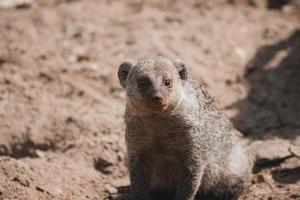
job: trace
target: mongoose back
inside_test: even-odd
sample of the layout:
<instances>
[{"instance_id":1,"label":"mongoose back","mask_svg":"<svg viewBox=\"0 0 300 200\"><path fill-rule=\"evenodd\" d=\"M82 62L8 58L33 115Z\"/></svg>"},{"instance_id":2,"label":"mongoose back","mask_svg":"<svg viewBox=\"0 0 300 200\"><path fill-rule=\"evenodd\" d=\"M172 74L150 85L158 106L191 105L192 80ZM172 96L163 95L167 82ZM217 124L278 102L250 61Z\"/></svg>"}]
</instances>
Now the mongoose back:
<instances>
[{"instance_id":1,"label":"mongoose back","mask_svg":"<svg viewBox=\"0 0 300 200\"><path fill-rule=\"evenodd\" d=\"M191 79L186 66L182 61L174 61L161 57L141 58L135 62L129 61L124 62L120 65L118 73L120 84L126 89L127 101L125 114L126 132L126 137L131 185L131 189L135 200L161 199L190 200L209 197L223 200L236 197L242 187L251 167L251 162L243 145L233 134L235 130L230 122L212 102L203 88L196 86Z\"/></svg>"}]
</instances>

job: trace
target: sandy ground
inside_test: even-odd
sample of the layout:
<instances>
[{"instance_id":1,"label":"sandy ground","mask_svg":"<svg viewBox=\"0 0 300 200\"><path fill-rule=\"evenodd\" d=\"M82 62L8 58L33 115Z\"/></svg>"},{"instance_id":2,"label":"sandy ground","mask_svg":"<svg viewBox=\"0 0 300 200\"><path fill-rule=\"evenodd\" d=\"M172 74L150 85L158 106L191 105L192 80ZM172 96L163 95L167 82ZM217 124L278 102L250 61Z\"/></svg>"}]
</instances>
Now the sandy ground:
<instances>
[{"instance_id":1,"label":"sandy ground","mask_svg":"<svg viewBox=\"0 0 300 200\"><path fill-rule=\"evenodd\" d=\"M79 200L88 199L101 200L107 197L123 199L131 196L113 194L121 187L129 184L128 173L124 163L126 159L123 116L125 99L125 94L118 82L116 74L118 67L122 61L150 55L161 55L171 58L180 58L186 62L195 81L205 85L239 130L244 134L256 151L258 161L253 171L253 177L251 185L240 198L245 200L260 199L274 200L279 199L300 199L300 161L299 157L300 133L300 2L295 0L288 4L283 1L233 1L203 1L189 0L184 2L168 0L163 2L152 0L147 1L133 0L126 1L66 0L28 1L18 6L0 9L0 199L32 200L61 199Z\"/></svg>"}]
</instances>

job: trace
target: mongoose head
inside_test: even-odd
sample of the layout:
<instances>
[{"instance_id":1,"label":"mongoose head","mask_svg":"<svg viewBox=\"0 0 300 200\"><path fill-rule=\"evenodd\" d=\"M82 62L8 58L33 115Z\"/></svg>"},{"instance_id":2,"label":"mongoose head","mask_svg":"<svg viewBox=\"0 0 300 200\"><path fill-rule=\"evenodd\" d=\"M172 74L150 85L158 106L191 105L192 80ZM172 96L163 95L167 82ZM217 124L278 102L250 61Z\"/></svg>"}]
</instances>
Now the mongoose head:
<instances>
[{"instance_id":1,"label":"mongoose head","mask_svg":"<svg viewBox=\"0 0 300 200\"><path fill-rule=\"evenodd\" d=\"M118 73L119 80L122 87L126 89L127 93L127 101L131 107L141 112L158 113L169 111L176 108L180 103L182 99L182 90L188 78L188 73L185 64L181 61L172 61L166 58L160 57L152 57L148 58L143 58L136 61L138 62L126 61L120 65Z\"/></svg>"}]
</instances>

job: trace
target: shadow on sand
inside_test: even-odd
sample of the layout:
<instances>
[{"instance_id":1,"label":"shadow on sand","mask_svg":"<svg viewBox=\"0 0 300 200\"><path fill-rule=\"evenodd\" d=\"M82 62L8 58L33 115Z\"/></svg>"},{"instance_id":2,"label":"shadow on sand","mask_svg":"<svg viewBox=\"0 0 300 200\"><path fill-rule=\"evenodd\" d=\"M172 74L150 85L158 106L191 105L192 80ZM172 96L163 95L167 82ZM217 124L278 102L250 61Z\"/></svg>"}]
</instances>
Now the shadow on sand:
<instances>
[{"instance_id":1,"label":"shadow on sand","mask_svg":"<svg viewBox=\"0 0 300 200\"><path fill-rule=\"evenodd\" d=\"M250 88L247 97L231 106L239 110L239 114L232 119L235 126L248 137L255 139L265 139L274 136L286 139L293 139L300 134L300 30L296 30L289 37L274 44L261 47L251 61L247 64L244 76Z\"/></svg>"}]
</instances>

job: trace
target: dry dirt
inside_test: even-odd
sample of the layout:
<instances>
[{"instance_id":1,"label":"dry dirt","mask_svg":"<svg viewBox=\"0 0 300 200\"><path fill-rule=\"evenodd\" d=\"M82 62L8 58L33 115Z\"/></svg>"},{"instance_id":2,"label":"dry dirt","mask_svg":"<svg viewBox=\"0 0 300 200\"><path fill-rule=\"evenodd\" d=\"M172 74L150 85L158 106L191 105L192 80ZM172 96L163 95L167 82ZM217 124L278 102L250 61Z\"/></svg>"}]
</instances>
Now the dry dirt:
<instances>
[{"instance_id":1,"label":"dry dirt","mask_svg":"<svg viewBox=\"0 0 300 200\"><path fill-rule=\"evenodd\" d=\"M279 199L300 199L300 161L299 157L300 135L300 1L268 0L224 1L220 0L206 1L197 0L179 1L131 0L127 1L67 0L37 0L11 7L0 9L0 200L35 200L58 199L81 200L86 199L101 200L107 197L122 199L131 196L115 194L119 187L129 185L128 173L124 163L126 159L124 137L123 115L125 99L125 94L119 85L116 74L119 65L123 60L152 55L161 55L171 58L180 58L186 62L195 81L204 84L232 120L234 124L249 140L257 156L258 161L253 171L253 177L251 185L240 198L245 200L260 199L274 200Z\"/></svg>"}]
</instances>

